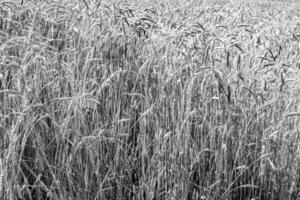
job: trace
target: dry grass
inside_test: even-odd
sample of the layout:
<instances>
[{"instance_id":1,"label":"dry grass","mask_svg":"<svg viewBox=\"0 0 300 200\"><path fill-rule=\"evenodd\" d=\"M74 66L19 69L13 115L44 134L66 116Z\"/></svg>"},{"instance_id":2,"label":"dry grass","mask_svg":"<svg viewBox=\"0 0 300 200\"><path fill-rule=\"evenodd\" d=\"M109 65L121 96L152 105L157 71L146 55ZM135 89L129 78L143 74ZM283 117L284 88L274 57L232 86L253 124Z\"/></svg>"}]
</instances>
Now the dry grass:
<instances>
[{"instance_id":1,"label":"dry grass","mask_svg":"<svg viewBox=\"0 0 300 200\"><path fill-rule=\"evenodd\" d=\"M288 4L266 2L258 3L217 1L213 4L197 1L139 1L132 3L105 1L24 1L22 5L14 1L0 1L0 195L2 200L29 199L70 200L141 199L150 200L233 199L298 199L300 186L299 162L300 104L300 36L299 7Z\"/></svg>"}]
</instances>

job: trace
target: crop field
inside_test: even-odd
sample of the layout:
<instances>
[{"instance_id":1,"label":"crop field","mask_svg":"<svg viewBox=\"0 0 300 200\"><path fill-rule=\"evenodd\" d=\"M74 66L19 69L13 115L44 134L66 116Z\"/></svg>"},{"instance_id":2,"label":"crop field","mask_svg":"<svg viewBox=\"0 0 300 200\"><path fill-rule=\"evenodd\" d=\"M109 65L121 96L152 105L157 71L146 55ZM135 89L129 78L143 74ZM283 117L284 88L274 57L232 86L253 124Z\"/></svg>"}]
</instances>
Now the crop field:
<instances>
[{"instance_id":1,"label":"crop field","mask_svg":"<svg viewBox=\"0 0 300 200\"><path fill-rule=\"evenodd\" d=\"M130 0L0 0L0 200L7 200L295 200L300 199L300 1L186 0Z\"/></svg>"}]
</instances>

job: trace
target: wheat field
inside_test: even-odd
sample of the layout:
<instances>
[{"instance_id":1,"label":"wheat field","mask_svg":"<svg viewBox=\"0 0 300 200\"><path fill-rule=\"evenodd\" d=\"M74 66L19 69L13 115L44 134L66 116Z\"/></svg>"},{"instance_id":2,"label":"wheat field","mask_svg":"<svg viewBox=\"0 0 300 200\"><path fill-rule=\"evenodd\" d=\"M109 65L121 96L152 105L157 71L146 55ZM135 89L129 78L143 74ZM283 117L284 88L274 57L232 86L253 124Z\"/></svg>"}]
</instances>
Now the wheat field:
<instances>
[{"instance_id":1,"label":"wheat field","mask_svg":"<svg viewBox=\"0 0 300 200\"><path fill-rule=\"evenodd\" d=\"M0 0L0 200L225 200L300 200L300 5L297 1L189 0L185 1L173 0L121 0Z\"/></svg>"}]
</instances>

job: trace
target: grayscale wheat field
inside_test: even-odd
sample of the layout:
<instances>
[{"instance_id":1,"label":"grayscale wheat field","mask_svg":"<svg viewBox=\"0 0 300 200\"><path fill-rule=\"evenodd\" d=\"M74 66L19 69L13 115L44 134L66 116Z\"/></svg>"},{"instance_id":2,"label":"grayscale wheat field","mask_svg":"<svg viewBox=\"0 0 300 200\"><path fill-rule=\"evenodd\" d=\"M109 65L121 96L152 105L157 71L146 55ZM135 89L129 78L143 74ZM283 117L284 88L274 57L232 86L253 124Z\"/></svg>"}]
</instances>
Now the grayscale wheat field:
<instances>
[{"instance_id":1,"label":"grayscale wheat field","mask_svg":"<svg viewBox=\"0 0 300 200\"><path fill-rule=\"evenodd\" d=\"M44 0L0 0L0 200L7 200L284 200L300 199L300 3L296 1L189 0L185 1L173 0Z\"/></svg>"}]
</instances>

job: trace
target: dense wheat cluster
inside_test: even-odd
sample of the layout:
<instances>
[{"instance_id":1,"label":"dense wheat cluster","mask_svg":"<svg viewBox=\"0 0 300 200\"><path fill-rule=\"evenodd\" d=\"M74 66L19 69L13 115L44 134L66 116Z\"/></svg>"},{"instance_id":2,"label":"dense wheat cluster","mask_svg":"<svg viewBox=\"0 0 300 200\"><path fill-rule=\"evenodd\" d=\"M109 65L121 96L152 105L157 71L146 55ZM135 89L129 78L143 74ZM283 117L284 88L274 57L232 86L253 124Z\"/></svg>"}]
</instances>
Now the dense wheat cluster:
<instances>
[{"instance_id":1,"label":"dense wheat cluster","mask_svg":"<svg viewBox=\"0 0 300 200\"><path fill-rule=\"evenodd\" d=\"M177 1L165 0L149 1L51 0L12 0L0 1L0 200L166 200L263 200L300 199L300 4L284 1L245 2L234 0L230 1Z\"/></svg>"}]
</instances>

